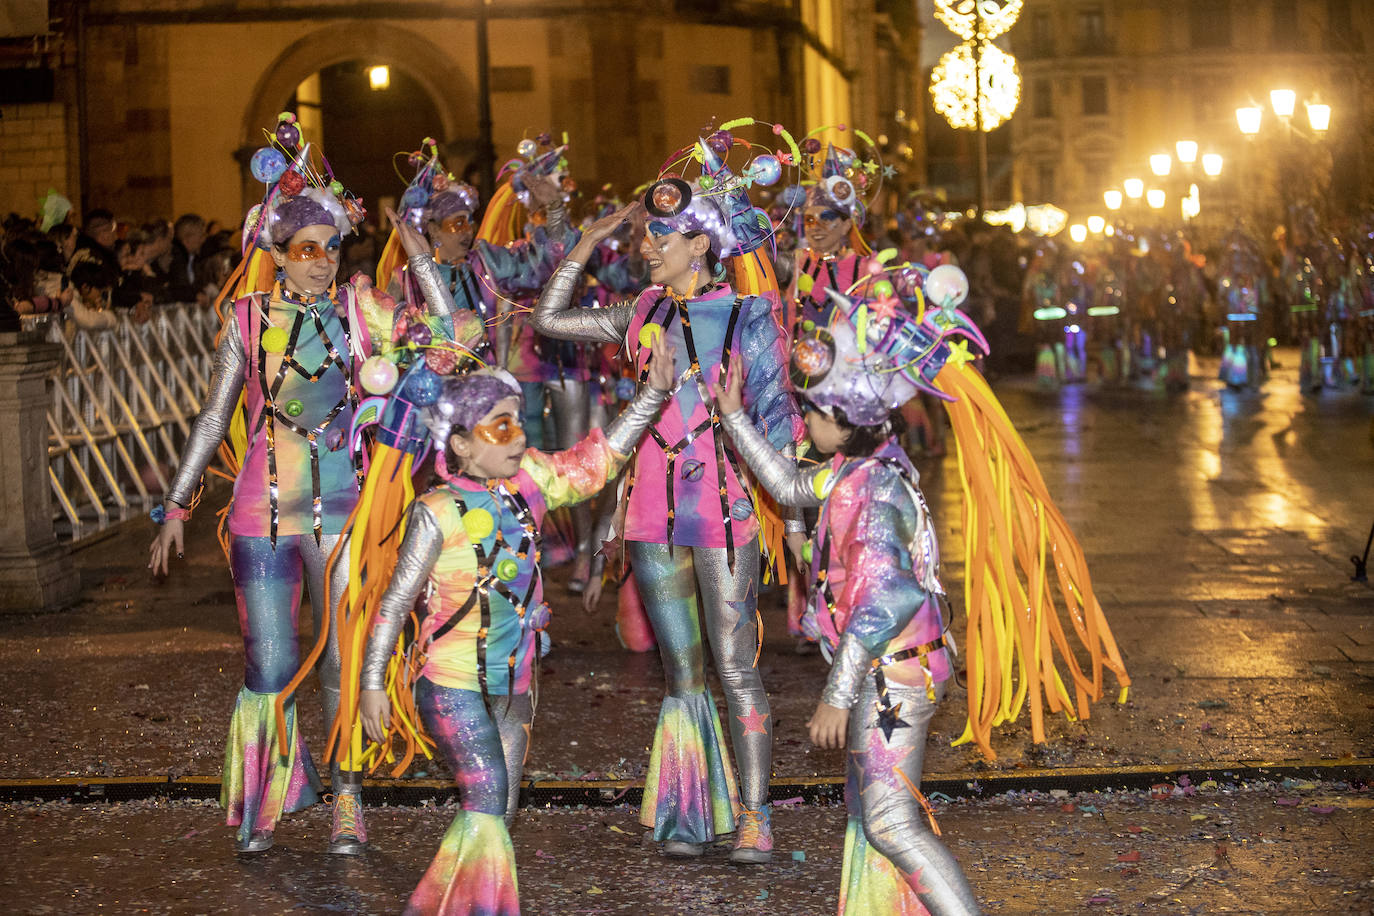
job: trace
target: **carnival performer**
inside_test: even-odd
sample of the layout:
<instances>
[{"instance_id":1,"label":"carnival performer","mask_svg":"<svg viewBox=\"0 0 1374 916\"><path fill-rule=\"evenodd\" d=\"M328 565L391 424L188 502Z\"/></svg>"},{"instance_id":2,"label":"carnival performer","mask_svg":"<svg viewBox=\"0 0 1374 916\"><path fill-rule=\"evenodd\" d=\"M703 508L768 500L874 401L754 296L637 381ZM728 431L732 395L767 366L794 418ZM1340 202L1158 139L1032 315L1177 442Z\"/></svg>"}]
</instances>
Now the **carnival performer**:
<instances>
[{"instance_id":1,"label":"carnival performer","mask_svg":"<svg viewBox=\"0 0 1374 916\"><path fill-rule=\"evenodd\" d=\"M938 916L978 913L975 898L956 860L924 820L919 789L927 729L954 669L942 612L935 529L917 484L918 474L899 442L903 424L899 408L919 390L902 370L919 373L918 361L933 353L946 331L919 338L924 328L888 309L885 314L831 293L837 307L827 329L800 336L793 352L793 375L803 398L811 444L832 459L803 470L759 434L743 409L740 363L733 364L726 386L711 383L726 431L762 485L784 505L820 507L818 530L809 556L814 589L805 622L833 661L827 684L809 725L811 740L821 748L848 748L846 798L850 810L839 913L930 913ZM869 320L887 323L875 349L860 344ZM981 343L981 336L966 323L956 329Z\"/></svg>"},{"instance_id":2,"label":"carnival performer","mask_svg":"<svg viewBox=\"0 0 1374 916\"><path fill-rule=\"evenodd\" d=\"M663 404L675 380L672 347L662 335L654 342L644 384L622 414L604 430L597 429L570 450L549 454L527 448L521 424L521 388L505 370L485 370L445 380L437 400L418 411L436 451L436 471L444 481L411 503L393 575L380 601L361 667L360 722L370 738L383 744L393 724L388 692L388 668L405 667L403 630L421 593L428 594L415 643L422 658L413 685L414 708L459 788L461 809L442 840L440 850L411 896L406 913L512 915L519 912L514 858L507 827L514 815L533 718L534 666L538 660L537 635L550 621L540 571L540 525L547 510L590 498L619 470ZM401 389L402 399L412 390L408 381ZM383 480L381 486L400 487L398 482Z\"/></svg>"},{"instance_id":3,"label":"carnival performer","mask_svg":"<svg viewBox=\"0 0 1374 916\"><path fill-rule=\"evenodd\" d=\"M771 762L771 712L756 663L761 642L756 613L760 573L760 525L748 483L723 437L705 385L738 353L749 368L743 383L751 419L777 448L790 447L801 434L800 416L786 387L784 338L769 297L739 292L725 281L723 258L732 258L737 285L760 290L772 279L772 266L757 253L769 235L767 216L753 208L743 187L723 161L735 139L722 130L669 160L702 162L702 179L694 184L670 174L650 184L641 201L648 219L642 250L653 284L634 301L601 309L570 309L583 268L594 248L640 205L624 208L587 229L540 298L530 323L545 336L591 342L623 342L642 374L649 343L665 333L676 346L678 382L672 401L641 448L627 484L622 538L659 646L667 678L667 691L653 743L640 820L671 857L698 857L717 836L738 829L730 860L742 863L769 862L773 843L767 799ZM706 688L698 613L700 608L728 705L732 742L740 767L743 809L736 814L737 789L713 701ZM801 548L801 521L787 521L795 548ZM780 556L781 532L770 550Z\"/></svg>"},{"instance_id":4,"label":"carnival performer","mask_svg":"<svg viewBox=\"0 0 1374 916\"><path fill-rule=\"evenodd\" d=\"M327 587L337 594L348 579L348 564L329 560L358 497L363 458L347 436L358 397L357 370L369 353L390 343L393 303L361 279L335 285L342 238L365 216L360 202L342 192L342 184L314 171L308 145L298 150L299 130L285 115L276 131L276 144L260 150L252 162L255 174L270 185L264 204L251 210L243 232L247 257L234 301L220 334L208 393L162 507L163 527L151 546L151 570L166 575L172 552L183 554L183 526L198 499L199 481L236 420L237 405L243 403L242 455L227 516L227 547L245 648L245 684L236 701L226 750L221 801L242 853L268 850L279 817L314 803L322 786L299 731L294 700L282 695L298 666L297 621L303 580L309 587L316 632L324 632ZM329 852L358 855L367 839L360 804L361 774L357 763L346 758L332 768L333 816ZM412 263L432 308L454 325L460 342L472 346L482 335L481 324L454 314L426 252L418 248ZM339 700L340 660L332 638L319 667L326 723L333 721Z\"/></svg>"}]
</instances>

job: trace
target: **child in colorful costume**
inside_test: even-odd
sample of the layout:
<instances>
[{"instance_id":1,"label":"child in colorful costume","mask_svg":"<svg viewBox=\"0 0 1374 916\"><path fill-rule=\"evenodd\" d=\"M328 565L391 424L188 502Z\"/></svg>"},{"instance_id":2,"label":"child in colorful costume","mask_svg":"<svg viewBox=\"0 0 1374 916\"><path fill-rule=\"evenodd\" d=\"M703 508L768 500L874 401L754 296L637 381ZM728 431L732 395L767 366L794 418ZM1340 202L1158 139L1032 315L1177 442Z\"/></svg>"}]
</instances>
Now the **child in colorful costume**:
<instances>
[{"instance_id":1,"label":"child in colorful costume","mask_svg":"<svg viewBox=\"0 0 1374 916\"><path fill-rule=\"evenodd\" d=\"M954 858L922 822L919 783L926 730L953 670L954 645L940 610L945 593L938 576L938 544L915 471L898 442L901 405L923 389L944 399L959 393L950 410L967 487L970 732L989 756L984 705L1005 710L991 685L1002 681L1000 660L1020 661L1022 675L1015 707L1030 693L1036 740L1043 740L1040 722L1041 673L1053 672L1052 707L1065 699L1052 656L1054 644L1065 650L1058 620L1045 613L1044 568L1028 565L1026 521L1034 520L1052 531L1040 535L1066 589L1084 605L1071 609L1093 656L1095 680L1073 669L1084 713L1089 694L1101 696L1100 667L1104 649L1123 684L1125 674L1082 567L1081 554L1037 481L1024 472L1021 444L969 362L968 340L987 352L981 332L954 307L968 291L961 271L943 265L918 282L938 308L908 312L895 290L916 285L911 269L894 271L892 281L874 284L868 299L838 297L830 324L799 336L792 353L792 377L810 410L806 418L814 446L837 457L815 468L799 469L758 435L740 409L739 381L714 389L728 433L762 484L785 506L820 506L819 532L809 556L813 583L806 622L832 661L831 673L810 726L812 740L825 747L849 747L847 797L850 816L840 900L840 913L975 914L977 904ZM985 617L992 612L1012 615L1002 626L1017 635L1008 647L999 644ZM990 479L997 474L1012 507L998 510ZM988 540L999 542L1002 561L988 564ZM1022 564L1029 594L1012 565ZM1021 604L999 603L1015 591ZM1004 448L1019 452L1007 461Z\"/></svg>"},{"instance_id":2,"label":"child in colorful costume","mask_svg":"<svg viewBox=\"0 0 1374 916\"><path fill-rule=\"evenodd\" d=\"M412 710L404 696L396 722L411 729L413 740L436 744L460 787L462 808L444 836L440 850L408 902L406 913L507 915L519 913L513 853L507 827L514 815L533 715L532 684L538 659L537 634L549 624L540 570L540 524L546 511L592 497L619 470L668 396L673 379L671 347L657 342L645 384L617 420L566 451L550 454L526 449L521 425L521 389L504 370L486 370L445 380L433 403L417 407L428 387L409 376L384 413L382 439L413 448L428 439L436 449L436 470L444 482L414 500L408 511L394 572L380 600L362 662L359 716L370 738L383 743L392 724L387 675L415 671ZM405 657L403 631L421 593L428 595L410 658ZM407 419L419 416L429 435L403 434ZM415 731L414 713L425 728Z\"/></svg>"},{"instance_id":3,"label":"child in colorful costume","mask_svg":"<svg viewBox=\"0 0 1374 916\"><path fill-rule=\"evenodd\" d=\"M699 856L717 835L738 829L732 861L765 862L771 858L772 840L767 800L771 761L771 713L758 670L757 598L760 575L759 523L749 482L723 436L705 386L736 353L750 366L744 383L751 419L777 448L790 448L801 433L800 417L786 385L784 335L774 316L775 298L738 292L724 281L722 258L733 258L737 285L758 290L773 282L771 264L758 254L771 228L766 215L752 207L743 186L723 161L736 140L723 130L669 161L702 161L702 176L695 184L670 174L652 183L641 200L649 221L642 249L654 283L634 301L601 309L572 309L572 298L589 255L639 204L620 211L588 228L537 303L531 324L539 333L556 338L624 344L642 375L647 347L661 333L672 339L678 354L678 384L672 401L641 448L626 487L624 522L618 526L658 643L667 676L667 691L653 744L641 816L668 856ZM700 603L728 706L733 746L739 760L744 810L736 813L736 786L713 701L706 689L698 615ZM801 521L788 520L789 532L800 549ZM763 168L775 180L776 157ZM745 174L759 174L759 156Z\"/></svg>"},{"instance_id":4,"label":"child in colorful costume","mask_svg":"<svg viewBox=\"0 0 1374 916\"><path fill-rule=\"evenodd\" d=\"M359 492L364 456L352 446L347 432L358 400L357 376L366 357L390 344L393 303L361 278L335 286L341 240L363 216L361 203L344 195L340 183L316 174L293 122L284 118L276 133L277 147L266 147L253 157L255 174L270 184L265 203L251 210L243 233L250 255L219 338L209 390L165 500L163 529L151 547L151 568L165 573L173 545L181 556L184 523L198 499L198 483L228 433L246 445L227 516L229 558L245 645L246 671L231 723L221 798L242 853L269 849L278 818L316 802L320 781L297 727L295 705L286 688L299 663L296 631L302 581L310 588L316 632L321 632L327 592L339 593L348 578L348 564L330 560ZM361 772L356 762L345 757L333 770L334 816L329 852L356 855L367 840L360 805ZM462 341L473 344L482 334L480 323L462 321L441 293L427 255L412 259L432 308L447 315ZM340 663L336 644L331 641L319 667L326 721L333 721L339 701ZM283 150L295 157L289 168Z\"/></svg>"}]
</instances>

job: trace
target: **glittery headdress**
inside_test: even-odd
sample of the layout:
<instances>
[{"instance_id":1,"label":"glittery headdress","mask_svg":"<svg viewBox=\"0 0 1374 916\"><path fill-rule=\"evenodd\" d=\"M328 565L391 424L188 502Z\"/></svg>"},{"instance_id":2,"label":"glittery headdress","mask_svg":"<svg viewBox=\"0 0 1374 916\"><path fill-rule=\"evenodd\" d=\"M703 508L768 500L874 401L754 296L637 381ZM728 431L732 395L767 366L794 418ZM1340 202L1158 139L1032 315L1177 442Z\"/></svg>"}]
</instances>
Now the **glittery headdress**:
<instances>
[{"instance_id":1,"label":"glittery headdress","mask_svg":"<svg viewBox=\"0 0 1374 916\"><path fill-rule=\"evenodd\" d=\"M253 246L265 251L275 243L284 244L300 229L310 225L333 225L341 235L350 233L367 216L361 200L348 193L341 182L336 179L327 159L321 154L323 173L312 162L312 144L301 145L300 131L293 114L285 112L280 115L269 145L256 150L249 163L253 176L268 186L263 201L249 211L243 226L243 244L245 253Z\"/></svg>"},{"instance_id":2,"label":"glittery headdress","mask_svg":"<svg viewBox=\"0 0 1374 916\"><path fill-rule=\"evenodd\" d=\"M967 356L964 343L951 344L948 338L956 334L970 340L984 354L989 348L981 332L956 306L967 296L967 280L957 267L941 266L926 276L920 268L907 265L890 270L886 278L861 280L847 295L829 291L836 305L830 324L801 332L793 347L790 365L792 380L801 396L824 412L839 406L850 423L864 427L884 423L891 412L922 391L944 398L948 397L930 384L956 348Z\"/></svg>"}]
</instances>

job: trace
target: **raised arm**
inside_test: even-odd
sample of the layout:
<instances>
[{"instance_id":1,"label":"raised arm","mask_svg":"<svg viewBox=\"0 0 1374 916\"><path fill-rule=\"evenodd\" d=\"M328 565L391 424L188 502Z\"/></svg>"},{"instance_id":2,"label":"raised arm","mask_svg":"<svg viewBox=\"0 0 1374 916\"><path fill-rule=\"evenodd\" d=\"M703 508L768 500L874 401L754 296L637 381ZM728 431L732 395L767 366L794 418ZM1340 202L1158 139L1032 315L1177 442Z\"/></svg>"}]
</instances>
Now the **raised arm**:
<instances>
[{"instance_id":1,"label":"raised arm","mask_svg":"<svg viewBox=\"0 0 1374 916\"><path fill-rule=\"evenodd\" d=\"M640 205L635 202L590 225L569 254L558 267L537 302L530 323L534 330L548 337L586 342L618 343L622 341L634 317L634 304L623 304L601 309L573 309L573 297L583 270L598 245L613 233Z\"/></svg>"}]
</instances>

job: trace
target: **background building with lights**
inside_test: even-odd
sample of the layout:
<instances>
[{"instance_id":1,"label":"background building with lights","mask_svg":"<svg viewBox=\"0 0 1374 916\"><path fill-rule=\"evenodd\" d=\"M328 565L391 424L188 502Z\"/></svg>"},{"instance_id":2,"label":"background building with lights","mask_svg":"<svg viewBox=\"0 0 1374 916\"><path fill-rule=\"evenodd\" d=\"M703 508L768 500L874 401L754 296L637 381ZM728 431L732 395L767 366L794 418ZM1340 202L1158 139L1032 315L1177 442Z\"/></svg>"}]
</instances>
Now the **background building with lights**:
<instances>
[{"instance_id":1,"label":"background building with lights","mask_svg":"<svg viewBox=\"0 0 1374 916\"><path fill-rule=\"evenodd\" d=\"M1159 213L1179 218L1181 198L1193 182L1201 186L1200 220L1217 227L1243 215L1266 229L1283 223L1284 199L1314 199L1329 218L1341 219L1374 201L1374 3L1341 0L1026 0L1018 25L1008 35L1023 78L1022 103L1012 121L1013 199L1058 204L1079 220L1104 212L1104 193L1135 177L1168 193ZM1268 109L1271 88L1293 89L1299 104L1287 122L1269 113L1265 128L1252 137L1240 133L1235 109L1254 103ZM1304 101L1330 105L1329 130L1313 131L1304 115ZM1201 173L1201 154L1221 154L1226 167L1214 181ZM1175 152L1179 139L1198 143L1198 162L1184 169ZM1149 157L1167 153L1175 156L1170 176L1154 176Z\"/></svg>"},{"instance_id":2,"label":"background building with lights","mask_svg":"<svg viewBox=\"0 0 1374 916\"><path fill-rule=\"evenodd\" d=\"M449 165L457 172L479 152L476 2L346 2L331 0L15 0L17 10L0 39L0 113L0 197L8 209L30 211L49 186L67 194L78 207L107 206L123 218L144 219L194 210L232 225L262 192L245 165L281 109L299 108L308 137L321 138L337 170L372 209L404 187L389 165L391 153L417 147L423 136L436 136ZM918 127L920 26L914 0L553 0L491 0L481 9L487 20L492 143L497 162L510 157L518 140L546 130L569 137L574 175L584 189L614 181L621 192L654 176L663 158L708 125L744 114L780 121L801 130L828 122L858 125L886 139L885 157L913 184L923 178ZM386 88L371 89L369 74L384 66Z\"/></svg>"}]
</instances>

